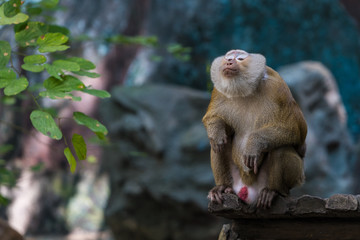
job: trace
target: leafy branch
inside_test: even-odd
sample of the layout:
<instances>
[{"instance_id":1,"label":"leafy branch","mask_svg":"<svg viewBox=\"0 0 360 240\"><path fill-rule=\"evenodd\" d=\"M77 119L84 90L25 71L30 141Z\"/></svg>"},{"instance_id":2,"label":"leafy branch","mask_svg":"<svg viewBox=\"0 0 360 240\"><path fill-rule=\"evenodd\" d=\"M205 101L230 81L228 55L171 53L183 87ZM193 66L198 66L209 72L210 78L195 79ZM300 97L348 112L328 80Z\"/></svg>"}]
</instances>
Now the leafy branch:
<instances>
[{"instance_id":1,"label":"leafy branch","mask_svg":"<svg viewBox=\"0 0 360 240\"><path fill-rule=\"evenodd\" d=\"M81 101L81 97L74 95L75 92L81 92L101 98L107 98L111 96L107 91L95 89L90 86L86 86L79 78L79 76L84 76L92 78L97 78L101 75L92 71L96 66L90 61L83 58L66 56L52 60L52 53L60 53L65 51L70 48L68 41L70 32L67 28L60 26L50 24L45 21L39 21L39 14L45 11L57 10L59 0L42 0L38 2L26 3L19 0L0 1L0 25L12 25L14 29L16 47L13 49L8 41L0 40L0 89L3 89L5 97L19 96L26 90L30 92L37 109L33 110L29 117L34 128L43 134L55 140L59 140L64 139L66 147L64 150L64 154L69 163L71 172L74 173L76 169L77 161L86 159L87 146L83 137L77 133L73 134L71 141L75 154L71 151L66 139L63 135L60 124L62 117L54 116L46 109L39 104L38 98L48 98L56 100L60 100ZM105 126L98 121L80 112L74 112L72 118L77 124L85 126L101 139L105 139L105 137L108 132ZM46 72L48 77L42 81L41 88L39 92L30 89L31 82L27 77L27 72L36 73ZM14 55L23 58L23 63L18 70L13 62ZM15 48L21 48L24 53L17 52ZM47 19L44 14L43 19Z\"/></svg>"}]
</instances>

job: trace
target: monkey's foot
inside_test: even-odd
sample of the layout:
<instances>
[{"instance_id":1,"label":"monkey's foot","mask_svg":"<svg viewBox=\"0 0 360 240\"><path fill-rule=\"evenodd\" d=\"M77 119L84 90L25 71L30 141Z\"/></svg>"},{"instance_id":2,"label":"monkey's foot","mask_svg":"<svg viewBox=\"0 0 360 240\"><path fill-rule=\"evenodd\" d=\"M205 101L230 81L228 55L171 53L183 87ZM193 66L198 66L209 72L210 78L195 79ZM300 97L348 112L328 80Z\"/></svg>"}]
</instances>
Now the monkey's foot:
<instances>
[{"instance_id":1,"label":"monkey's foot","mask_svg":"<svg viewBox=\"0 0 360 240\"><path fill-rule=\"evenodd\" d=\"M216 186L209 191L208 198L209 200L210 198L211 202L215 202L219 204L222 204L223 200L223 196L221 196L225 193L231 193L235 194L232 188L228 186L224 185L218 185L220 186Z\"/></svg>"},{"instance_id":2,"label":"monkey's foot","mask_svg":"<svg viewBox=\"0 0 360 240\"><path fill-rule=\"evenodd\" d=\"M257 201L257 205L258 209L260 207L266 209L266 208L270 208L273 200L278 194L276 191L268 189L269 188L264 188L260 193L260 194Z\"/></svg>"}]
</instances>

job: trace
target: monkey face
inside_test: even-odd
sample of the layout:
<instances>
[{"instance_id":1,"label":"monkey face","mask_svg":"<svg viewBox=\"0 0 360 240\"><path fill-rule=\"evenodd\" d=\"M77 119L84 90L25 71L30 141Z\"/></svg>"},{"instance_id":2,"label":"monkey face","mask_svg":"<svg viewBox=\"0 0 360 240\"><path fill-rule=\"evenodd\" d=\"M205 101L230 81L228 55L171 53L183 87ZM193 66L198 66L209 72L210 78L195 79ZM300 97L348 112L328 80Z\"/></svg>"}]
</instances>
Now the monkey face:
<instances>
[{"instance_id":1,"label":"monkey face","mask_svg":"<svg viewBox=\"0 0 360 240\"><path fill-rule=\"evenodd\" d=\"M259 85L260 80L265 76L266 62L265 57L259 54L251 54L241 50L231 50L223 56L217 57L213 62L210 69L211 79L214 84L214 87L228 98L235 97L244 97L252 95L256 90Z\"/></svg>"},{"instance_id":2,"label":"monkey face","mask_svg":"<svg viewBox=\"0 0 360 240\"><path fill-rule=\"evenodd\" d=\"M241 70L245 67L246 63L244 62L250 54L242 50L232 50L228 52L227 52L222 62L221 71L224 77L228 78L232 78L240 74Z\"/></svg>"}]
</instances>

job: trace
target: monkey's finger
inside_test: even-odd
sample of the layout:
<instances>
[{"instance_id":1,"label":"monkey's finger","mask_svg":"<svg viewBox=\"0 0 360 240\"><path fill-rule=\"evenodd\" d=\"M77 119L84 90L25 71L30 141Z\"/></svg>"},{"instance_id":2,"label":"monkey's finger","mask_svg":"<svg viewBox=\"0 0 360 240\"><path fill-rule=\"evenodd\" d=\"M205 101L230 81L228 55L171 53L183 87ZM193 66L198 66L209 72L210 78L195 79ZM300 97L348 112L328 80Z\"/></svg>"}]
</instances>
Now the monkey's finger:
<instances>
[{"instance_id":1,"label":"monkey's finger","mask_svg":"<svg viewBox=\"0 0 360 240\"><path fill-rule=\"evenodd\" d=\"M227 193L235 193L233 189L229 187L225 189L224 192Z\"/></svg>"},{"instance_id":2,"label":"monkey's finger","mask_svg":"<svg viewBox=\"0 0 360 240\"><path fill-rule=\"evenodd\" d=\"M245 155L244 158L244 163L246 167L250 168L250 159L248 155Z\"/></svg>"},{"instance_id":3,"label":"monkey's finger","mask_svg":"<svg viewBox=\"0 0 360 240\"><path fill-rule=\"evenodd\" d=\"M257 164L258 160L257 156L254 161L254 174L257 174L258 170L258 165Z\"/></svg>"},{"instance_id":4,"label":"monkey's finger","mask_svg":"<svg viewBox=\"0 0 360 240\"><path fill-rule=\"evenodd\" d=\"M274 195L274 192L272 191L268 193L267 202L267 208L270 208L271 206Z\"/></svg>"},{"instance_id":5,"label":"monkey's finger","mask_svg":"<svg viewBox=\"0 0 360 240\"><path fill-rule=\"evenodd\" d=\"M265 190L262 195L262 199L261 204L262 208L267 208L265 207L266 205L266 201L267 191Z\"/></svg>"},{"instance_id":6,"label":"monkey's finger","mask_svg":"<svg viewBox=\"0 0 360 240\"><path fill-rule=\"evenodd\" d=\"M271 193L269 192L267 192L264 203L263 207L265 208L265 209L269 207L269 203L270 201L271 203L270 198Z\"/></svg>"},{"instance_id":7,"label":"monkey's finger","mask_svg":"<svg viewBox=\"0 0 360 240\"><path fill-rule=\"evenodd\" d=\"M215 198L214 200L214 196L212 192L209 192L208 196L208 200L209 198L211 202L214 202Z\"/></svg>"},{"instance_id":8,"label":"monkey's finger","mask_svg":"<svg viewBox=\"0 0 360 240\"><path fill-rule=\"evenodd\" d=\"M251 168L252 170L253 166L253 156L250 156L249 159L249 168Z\"/></svg>"},{"instance_id":9,"label":"monkey's finger","mask_svg":"<svg viewBox=\"0 0 360 240\"><path fill-rule=\"evenodd\" d=\"M275 196L276 196L276 192L275 191L271 191L269 194L268 207L269 209L271 206L273 201Z\"/></svg>"},{"instance_id":10,"label":"monkey's finger","mask_svg":"<svg viewBox=\"0 0 360 240\"><path fill-rule=\"evenodd\" d=\"M247 156L245 154L243 157L243 161L245 166L249 166L247 164Z\"/></svg>"},{"instance_id":11,"label":"monkey's finger","mask_svg":"<svg viewBox=\"0 0 360 240\"><path fill-rule=\"evenodd\" d=\"M216 192L214 195L214 197L215 199L218 204L222 204L222 201L220 197Z\"/></svg>"},{"instance_id":12,"label":"monkey's finger","mask_svg":"<svg viewBox=\"0 0 360 240\"><path fill-rule=\"evenodd\" d=\"M218 147L218 152L221 152L223 150L224 146L223 144L219 144Z\"/></svg>"},{"instance_id":13,"label":"monkey's finger","mask_svg":"<svg viewBox=\"0 0 360 240\"><path fill-rule=\"evenodd\" d=\"M261 195L260 195L257 201L257 205L256 205L258 209L260 207L261 203Z\"/></svg>"}]
</instances>

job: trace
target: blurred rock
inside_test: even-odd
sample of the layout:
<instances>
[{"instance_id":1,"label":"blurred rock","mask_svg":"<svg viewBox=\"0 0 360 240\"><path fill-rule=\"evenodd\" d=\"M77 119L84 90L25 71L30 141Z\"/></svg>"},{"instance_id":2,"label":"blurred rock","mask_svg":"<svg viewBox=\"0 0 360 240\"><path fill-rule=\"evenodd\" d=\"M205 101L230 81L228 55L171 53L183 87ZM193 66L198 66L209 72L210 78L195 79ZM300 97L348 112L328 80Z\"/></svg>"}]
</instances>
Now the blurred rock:
<instances>
[{"instance_id":1,"label":"blurred rock","mask_svg":"<svg viewBox=\"0 0 360 240\"><path fill-rule=\"evenodd\" d=\"M347 194L335 194L329 198L326 204L326 209L336 210L341 211L354 211L358 209L358 202L356 196Z\"/></svg>"},{"instance_id":2,"label":"blurred rock","mask_svg":"<svg viewBox=\"0 0 360 240\"><path fill-rule=\"evenodd\" d=\"M155 85L147 85L142 87L122 87L114 88L112 92L113 97L102 105L101 109L104 122L108 127L112 145L104 151L103 171L110 172L111 194L105 214L108 224L112 230L116 239L208 239L215 238L221 228L220 221L207 214L207 193L214 183L209 161L209 145L206 133L201 121L211 96L207 93L175 86Z\"/></svg>"},{"instance_id":3,"label":"blurred rock","mask_svg":"<svg viewBox=\"0 0 360 240\"><path fill-rule=\"evenodd\" d=\"M104 175L99 176L93 169L86 169L83 173L80 180L76 186L76 193L69 200L66 211L66 221L69 231L74 234L78 232L95 233L100 232L104 226L104 214L103 212L106 206L109 194L109 185L107 177Z\"/></svg>"},{"instance_id":4,"label":"blurred rock","mask_svg":"<svg viewBox=\"0 0 360 240\"><path fill-rule=\"evenodd\" d=\"M307 151L305 159L305 168L306 182L303 187L297 190L297 194L309 194L324 197L337 193L352 193L354 188L353 170L356 158L352 142L346 124L347 119L345 110L334 78L327 68L319 62L301 62L301 63L280 67L279 72L289 86L295 98L299 104L305 116L308 126L307 147Z\"/></svg>"}]
</instances>

